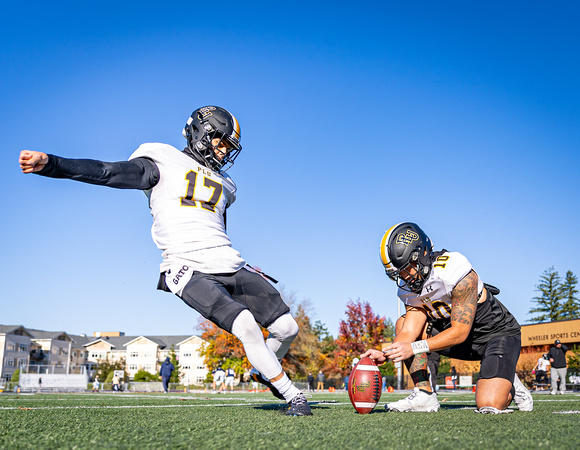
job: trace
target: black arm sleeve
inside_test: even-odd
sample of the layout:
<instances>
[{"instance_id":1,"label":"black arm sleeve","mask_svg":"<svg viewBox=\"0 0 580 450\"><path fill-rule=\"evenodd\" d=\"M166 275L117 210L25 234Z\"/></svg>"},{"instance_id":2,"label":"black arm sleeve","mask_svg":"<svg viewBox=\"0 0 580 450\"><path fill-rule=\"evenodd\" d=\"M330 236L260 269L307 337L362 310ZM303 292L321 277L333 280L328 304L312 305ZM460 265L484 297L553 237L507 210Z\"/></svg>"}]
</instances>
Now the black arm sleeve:
<instances>
[{"instance_id":1,"label":"black arm sleeve","mask_svg":"<svg viewBox=\"0 0 580 450\"><path fill-rule=\"evenodd\" d=\"M152 160L142 157L133 159L129 161L112 162L105 162L87 159L68 159L48 154L49 160L45 167L36 174L54 178L67 178L87 183L123 189L135 189L146 190L151 188L159 182L159 169Z\"/></svg>"}]
</instances>

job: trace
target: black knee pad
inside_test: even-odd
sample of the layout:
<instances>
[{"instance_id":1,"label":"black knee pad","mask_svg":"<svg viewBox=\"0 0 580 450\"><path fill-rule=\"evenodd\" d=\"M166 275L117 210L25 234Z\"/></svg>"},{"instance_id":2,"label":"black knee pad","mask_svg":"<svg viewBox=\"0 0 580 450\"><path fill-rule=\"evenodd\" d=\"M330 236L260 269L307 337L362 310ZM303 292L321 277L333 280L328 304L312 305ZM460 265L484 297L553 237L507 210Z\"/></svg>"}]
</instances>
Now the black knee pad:
<instances>
[{"instance_id":1,"label":"black knee pad","mask_svg":"<svg viewBox=\"0 0 580 450\"><path fill-rule=\"evenodd\" d=\"M500 336L491 340L486 346L482 360L479 378L483 379L496 378L502 378L512 382L515 375L515 370L521 346L521 339L517 336Z\"/></svg>"}]
</instances>

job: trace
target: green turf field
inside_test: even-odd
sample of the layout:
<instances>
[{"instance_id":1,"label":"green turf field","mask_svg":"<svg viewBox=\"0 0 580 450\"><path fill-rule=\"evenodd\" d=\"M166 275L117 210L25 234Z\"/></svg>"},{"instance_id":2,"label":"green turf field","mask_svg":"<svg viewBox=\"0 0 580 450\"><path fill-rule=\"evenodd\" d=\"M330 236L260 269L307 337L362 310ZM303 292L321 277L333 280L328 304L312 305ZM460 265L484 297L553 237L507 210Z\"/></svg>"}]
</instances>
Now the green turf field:
<instances>
[{"instance_id":1,"label":"green turf field","mask_svg":"<svg viewBox=\"0 0 580 450\"><path fill-rule=\"evenodd\" d=\"M309 399L313 412L313 417L286 417L281 412L282 404L267 393L199 394L127 394L123 393L49 394L0 394L0 449L27 448L222 448L250 449L307 448L442 448L455 449L478 448L486 449L527 448L571 449L580 447L580 393L554 396L534 393L535 407L533 412L524 413L517 410L510 414L482 415L474 413L474 393L439 393L442 409L437 413L402 413L386 412L382 406L387 401L402 399L406 394L401 393L383 394L380 404L370 415L360 415L355 413L345 392L315 394Z\"/></svg>"}]
</instances>

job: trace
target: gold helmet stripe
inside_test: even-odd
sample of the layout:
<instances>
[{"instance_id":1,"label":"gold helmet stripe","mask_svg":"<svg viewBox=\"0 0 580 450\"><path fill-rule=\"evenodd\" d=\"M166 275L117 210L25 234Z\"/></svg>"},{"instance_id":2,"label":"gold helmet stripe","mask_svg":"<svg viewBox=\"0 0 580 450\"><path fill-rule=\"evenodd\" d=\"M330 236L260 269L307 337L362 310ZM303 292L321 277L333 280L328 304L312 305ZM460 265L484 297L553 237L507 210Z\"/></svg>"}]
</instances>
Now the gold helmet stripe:
<instances>
[{"instance_id":1,"label":"gold helmet stripe","mask_svg":"<svg viewBox=\"0 0 580 450\"><path fill-rule=\"evenodd\" d=\"M239 123L235 117L236 116L231 115L231 116L233 120L233 126L234 136L231 137L233 137L237 140L239 141L241 136L240 126Z\"/></svg>"},{"instance_id":2,"label":"gold helmet stripe","mask_svg":"<svg viewBox=\"0 0 580 450\"><path fill-rule=\"evenodd\" d=\"M397 227L402 223L398 223L386 231L381 241L380 254L382 262L386 270L392 270L395 268L391 264L387 251L387 244L390 236L395 228Z\"/></svg>"}]
</instances>

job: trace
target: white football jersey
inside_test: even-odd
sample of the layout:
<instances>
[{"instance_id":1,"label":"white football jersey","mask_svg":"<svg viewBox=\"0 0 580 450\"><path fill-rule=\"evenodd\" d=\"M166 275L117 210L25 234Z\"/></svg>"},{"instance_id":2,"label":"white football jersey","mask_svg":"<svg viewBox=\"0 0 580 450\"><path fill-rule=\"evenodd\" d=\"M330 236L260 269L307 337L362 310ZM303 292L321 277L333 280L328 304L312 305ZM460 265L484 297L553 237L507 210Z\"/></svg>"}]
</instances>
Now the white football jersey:
<instances>
[{"instance_id":1,"label":"white football jersey","mask_svg":"<svg viewBox=\"0 0 580 450\"><path fill-rule=\"evenodd\" d=\"M238 252L231 248L231 242L225 231L224 215L226 208L235 201L236 186L229 176L212 171L196 161L191 157L172 146L160 143L144 143L129 158L147 157L156 163L160 174L159 182L150 190L145 192L149 199L149 204L153 218L152 235L154 242L163 253L164 262L160 265L162 272L175 265L186 264L189 268L206 273L230 273L238 270L246 264Z\"/></svg>"},{"instance_id":2,"label":"white football jersey","mask_svg":"<svg viewBox=\"0 0 580 450\"><path fill-rule=\"evenodd\" d=\"M468 260L461 254L457 252L446 252L436 258L432 264L432 268L429 277L425 282L420 294L404 290L399 287L398 295L405 305L411 306L424 309L430 318L434 320L449 318L451 314L451 294L456 285L473 269ZM478 295L483 291L483 281L478 276Z\"/></svg>"},{"instance_id":3,"label":"white football jersey","mask_svg":"<svg viewBox=\"0 0 580 450\"><path fill-rule=\"evenodd\" d=\"M550 364L550 362L542 357L538 359L538 365L537 370L542 371L547 371L548 368Z\"/></svg>"}]
</instances>

